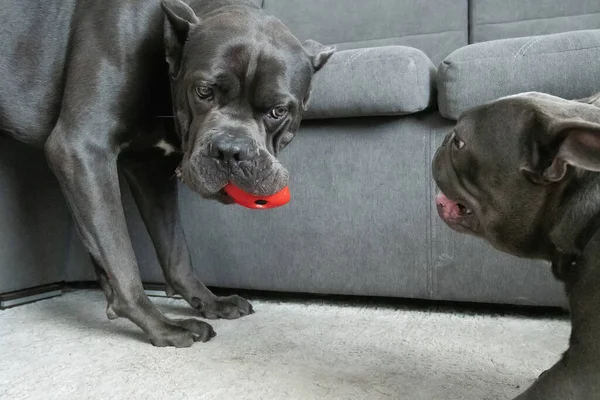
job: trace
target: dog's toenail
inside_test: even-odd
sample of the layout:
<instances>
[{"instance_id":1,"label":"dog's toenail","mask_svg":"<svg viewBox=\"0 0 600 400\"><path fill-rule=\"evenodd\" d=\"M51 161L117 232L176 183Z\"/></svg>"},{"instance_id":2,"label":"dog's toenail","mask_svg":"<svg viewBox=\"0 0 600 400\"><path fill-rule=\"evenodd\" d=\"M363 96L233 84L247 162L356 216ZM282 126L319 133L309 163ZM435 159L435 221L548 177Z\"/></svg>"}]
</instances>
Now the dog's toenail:
<instances>
[{"instance_id":1,"label":"dog's toenail","mask_svg":"<svg viewBox=\"0 0 600 400\"><path fill-rule=\"evenodd\" d=\"M109 304L107 307L106 312L106 314L109 320L113 320L118 318L118 315L113 308L112 305Z\"/></svg>"},{"instance_id":2,"label":"dog's toenail","mask_svg":"<svg viewBox=\"0 0 600 400\"><path fill-rule=\"evenodd\" d=\"M191 301L190 304L193 308L198 309L200 309L204 307L204 305L202 301L198 298L194 297Z\"/></svg>"}]
</instances>

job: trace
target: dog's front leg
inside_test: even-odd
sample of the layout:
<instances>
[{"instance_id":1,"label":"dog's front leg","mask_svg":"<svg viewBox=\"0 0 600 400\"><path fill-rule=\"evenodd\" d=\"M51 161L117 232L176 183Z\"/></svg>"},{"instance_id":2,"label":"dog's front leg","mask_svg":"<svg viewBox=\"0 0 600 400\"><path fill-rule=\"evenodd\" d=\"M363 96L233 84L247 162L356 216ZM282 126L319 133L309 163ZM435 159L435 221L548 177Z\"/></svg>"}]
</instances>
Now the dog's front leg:
<instances>
[{"instance_id":1,"label":"dog's front leg","mask_svg":"<svg viewBox=\"0 0 600 400\"><path fill-rule=\"evenodd\" d=\"M75 129L59 120L56 127L47 141L45 148L50 167L57 177L75 220L76 226L85 246L93 259L109 304L107 310L109 317L125 317L135 323L147 334L154 345L184 347L192 345L194 341L207 341L214 335L211 326L199 320L170 320L148 299L143 289L135 257L128 234L120 194L117 169L117 151L107 134L105 139L98 130L88 126Z\"/></svg>"},{"instance_id":2,"label":"dog's front leg","mask_svg":"<svg viewBox=\"0 0 600 400\"><path fill-rule=\"evenodd\" d=\"M519 396L514 400L595 400L600 399L600 289L600 268L595 263L595 253L592 257L588 254L587 259L570 272L566 280L567 290L569 297L569 307L571 314L572 329L569 347L561 359L551 368L543 373L538 379L526 392Z\"/></svg>"},{"instance_id":3,"label":"dog's front leg","mask_svg":"<svg viewBox=\"0 0 600 400\"><path fill-rule=\"evenodd\" d=\"M203 284L194 272L179 215L178 202L177 180L174 176L176 168L180 161L180 157L176 156L160 157L149 162L143 155L133 153L121 159L121 165L156 250L168 287L168 295L180 294L190 305L198 310L203 317L213 319L217 318L234 319L253 313L252 307L249 302L238 296L217 297Z\"/></svg>"}]
</instances>

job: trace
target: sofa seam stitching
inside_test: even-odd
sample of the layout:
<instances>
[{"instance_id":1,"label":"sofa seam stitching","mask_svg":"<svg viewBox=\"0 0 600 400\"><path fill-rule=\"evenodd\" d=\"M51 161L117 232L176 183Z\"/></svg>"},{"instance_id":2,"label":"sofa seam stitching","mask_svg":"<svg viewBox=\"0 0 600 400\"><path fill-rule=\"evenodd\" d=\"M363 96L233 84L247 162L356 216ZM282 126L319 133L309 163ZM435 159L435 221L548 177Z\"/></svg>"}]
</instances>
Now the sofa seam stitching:
<instances>
[{"instance_id":1,"label":"sofa seam stitching","mask_svg":"<svg viewBox=\"0 0 600 400\"><path fill-rule=\"evenodd\" d=\"M535 38L531 38L524 43L518 50L515 54L514 57L517 57L525 47L536 40L540 40L538 39L542 36Z\"/></svg>"},{"instance_id":2,"label":"sofa seam stitching","mask_svg":"<svg viewBox=\"0 0 600 400\"><path fill-rule=\"evenodd\" d=\"M504 24L517 23L532 21L539 21L555 19L564 18L568 18L584 16L600 15L600 11L594 12L578 14L562 16L557 16L537 18L521 19L522 20L504 21L490 22L478 23L477 25L481 26L490 25Z\"/></svg>"},{"instance_id":3,"label":"sofa seam stitching","mask_svg":"<svg viewBox=\"0 0 600 400\"><path fill-rule=\"evenodd\" d=\"M414 61L414 55L403 55L397 54L399 55L391 55L383 57L376 57L365 59L359 60L362 62L381 61L385 61L395 59L410 59ZM366 51L363 51L358 54L353 55L344 62L338 62L330 64L327 64L328 67L333 65L346 66L350 63L356 60L359 56L363 55Z\"/></svg>"},{"instance_id":4,"label":"sofa seam stitching","mask_svg":"<svg viewBox=\"0 0 600 400\"><path fill-rule=\"evenodd\" d=\"M529 46L522 51L522 56L526 56L525 55L530 48L536 43L543 38L541 35L540 37L529 44ZM517 56L518 55L515 55L515 59Z\"/></svg>"},{"instance_id":5,"label":"sofa seam stitching","mask_svg":"<svg viewBox=\"0 0 600 400\"><path fill-rule=\"evenodd\" d=\"M372 41L391 39L398 39L412 37L420 36L433 35L447 33L463 33L463 30L448 30L444 31L427 33L420 33L404 35L400 36L384 37L379 37L370 39L356 40L341 42L333 43L336 45L340 45L358 43L362 43Z\"/></svg>"},{"instance_id":6,"label":"sofa seam stitching","mask_svg":"<svg viewBox=\"0 0 600 400\"><path fill-rule=\"evenodd\" d=\"M428 231L426 234L426 241L428 250L427 254L428 260L428 276L427 289L430 299L434 299L434 267L435 269L433 258L433 216L431 208L431 204L428 203L427 209L428 221ZM427 175L427 198L431 199L432 195L432 178L433 180L431 169L428 164L426 165ZM433 144L433 133L431 127L428 137L428 144L426 152L427 160L431 160L431 148Z\"/></svg>"},{"instance_id":7,"label":"sofa seam stitching","mask_svg":"<svg viewBox=\"0 0 600 400\"><path fill-rule=\"evenodd\" d=\"M425 88L422 86L420 70L421 71L423 69L417 68L417 64L413 56L409 56L411 57L408 57L410 61L409 65L413 68L414 73L416 76L416 83L420 93L421 93L425 92ZM429 97L431 97L431 93L430 87L428 91L429 93ZM427 105L424 107L427 108Z\"/></svg>"},{"instance_id":8,"label":"sofa seam stitching","mask_svg":"<svg viewBox=\"0 0 600 400\"><path fill-rule=\"evenodd\" d=\"M492 57L478 58L474 58L463 60L455 60L457 61L449 60L445 60L449 62L448 66L455 64L465 63L474 61L495 60L510 59L510 56L505 56L501 57ZM576 49L570 49L561 51L557 51L544 53L536 53L528 57L539 56L545 56L558 54L570 52L590 50L599 49L600 46L594 46L590 47Z\"/></svg>"}]
</instances>

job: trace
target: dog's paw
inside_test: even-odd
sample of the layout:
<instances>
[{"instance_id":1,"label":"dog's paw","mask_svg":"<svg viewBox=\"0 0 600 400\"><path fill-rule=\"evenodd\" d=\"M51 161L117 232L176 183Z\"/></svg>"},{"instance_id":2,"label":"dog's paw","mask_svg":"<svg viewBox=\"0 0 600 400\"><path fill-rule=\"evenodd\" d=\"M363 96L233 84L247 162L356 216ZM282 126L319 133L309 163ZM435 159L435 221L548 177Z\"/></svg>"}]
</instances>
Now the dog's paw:
<instances>
[{"instance_id":1,"label":"dog's paw","mask_svg":"<svg viewBox=\"0 0 600 400\"><path fill-rule=\"evenodd\" d=\"M154 346L161 347L175 347L180 348L189 347L195 342L206 342L216 335L211 325L205 322L194 319L184 319L182 320L172 320L166 323L158 330L150 335L150 341Z\"/></svg>"},{"instance_id":2,"label":"dog's paw","mask_svg":"<svg viewBox=\"0 0 600 400\"><path fill-rule=\"evenodd\" d=\"M224 297L217 297L212 301L203 303L199 310L201 316L208 319L235 319L254 313L252 305L248 301L241 297L236 295Z\"/></svg>"}]
</instances>

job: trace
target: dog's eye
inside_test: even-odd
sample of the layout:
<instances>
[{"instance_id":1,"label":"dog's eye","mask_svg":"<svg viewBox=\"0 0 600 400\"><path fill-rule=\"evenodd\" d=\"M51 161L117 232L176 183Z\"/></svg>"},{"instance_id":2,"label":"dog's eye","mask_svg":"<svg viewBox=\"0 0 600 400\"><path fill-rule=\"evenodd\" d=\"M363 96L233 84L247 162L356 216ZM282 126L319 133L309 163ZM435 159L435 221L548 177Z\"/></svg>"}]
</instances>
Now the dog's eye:
<instances>
[{"instance_id":1,"label":"dog's eye","mask_svg":"<svg viewBox=\"0 0 600 400\"><path fill-rule=\"evenodd\" d=\"M281 119L287 115L289 111L287 107L281 106L280 106L273 108L269 113L269 117L270 117L276 120Z\"/></svg>"},{"instance_id":2,"label":"dog's eye","mask_svg":"<svg viewBox=\"0 0 600 400\"><path fill-rule=\"evenodd\" d=\"M461 140L455 135L454 135L452 140L454 145L457 149L462 149L465 145L465 143Z\"/></svg>"},{"instance_id":3,"label":"dog's eye","mask_svg":"<svg viewBox=\"0 0 600 400\"><path fill-rule=\"evenodd\" d=\"M203 86L200 86L196 87L196 92L199 97L204 100L209 100L213 98L213 91L210 87L202 85Z\"/></svg>"}]
</instances>

